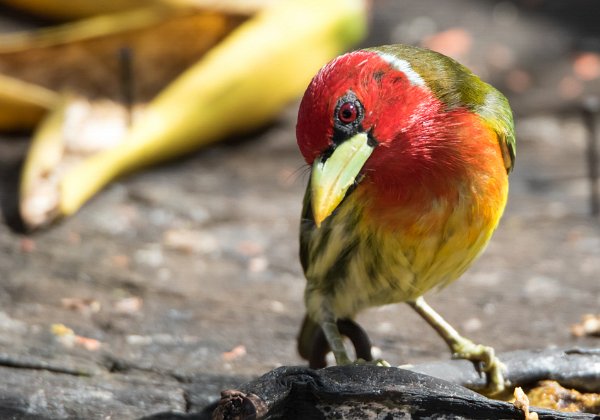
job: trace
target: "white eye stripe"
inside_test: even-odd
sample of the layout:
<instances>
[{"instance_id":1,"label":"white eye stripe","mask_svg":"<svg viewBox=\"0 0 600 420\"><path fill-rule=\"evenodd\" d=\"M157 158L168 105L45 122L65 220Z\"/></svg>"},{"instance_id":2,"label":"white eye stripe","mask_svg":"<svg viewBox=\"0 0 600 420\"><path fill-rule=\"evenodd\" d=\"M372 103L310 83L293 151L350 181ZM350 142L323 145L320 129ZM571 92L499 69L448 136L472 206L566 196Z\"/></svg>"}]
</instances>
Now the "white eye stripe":
<instances>
[{"instance_id":1,"label":"white eye stripe","mask_svg":"<svg viewBox=\"0 0 600 420\"><path fill-rule=\"evenodd\" d=\"M417 72L413 70L410 64L406 60L398 58L391 54L382 52L378 52L379 56L397 70L401 71L405 74L412 85L420 86L424 86L427 84L425 82Z\"/></svg>"}]
</instances>

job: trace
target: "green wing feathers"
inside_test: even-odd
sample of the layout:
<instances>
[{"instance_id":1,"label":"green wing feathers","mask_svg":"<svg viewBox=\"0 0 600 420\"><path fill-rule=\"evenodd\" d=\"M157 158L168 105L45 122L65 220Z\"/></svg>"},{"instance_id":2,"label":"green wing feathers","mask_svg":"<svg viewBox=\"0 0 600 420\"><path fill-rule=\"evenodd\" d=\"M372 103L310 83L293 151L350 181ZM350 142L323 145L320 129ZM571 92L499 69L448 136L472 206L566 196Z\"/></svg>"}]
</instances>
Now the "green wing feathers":
<instances>
[{"instance_id":1,"label":"green wing feathers","mask_svg":"<svg viewBox=\"0 0 600 420\"><path fill-rule=\"evenodd\" d=\"M509 173L513 170L516 154L516 142L512 112L506 98L498 91L490 86L491 90L487 94L485 102L478 107L476 111L496 132L501 149L503 158L507 172Z\"/></svg>"}]
</instances>

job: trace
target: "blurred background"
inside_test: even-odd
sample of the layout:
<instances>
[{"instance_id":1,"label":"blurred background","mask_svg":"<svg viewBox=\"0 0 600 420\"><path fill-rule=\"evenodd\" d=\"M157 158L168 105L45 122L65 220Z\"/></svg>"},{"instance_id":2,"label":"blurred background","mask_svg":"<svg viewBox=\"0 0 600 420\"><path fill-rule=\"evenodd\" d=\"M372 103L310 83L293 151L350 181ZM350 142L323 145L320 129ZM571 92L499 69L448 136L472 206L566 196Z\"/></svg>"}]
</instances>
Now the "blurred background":
<instances>
[{"instance_id":1,"label":"blurred background","mask_svg":"<svg viewBox=\"0 0 600 420\"><path fill-rule=\"evenodd\" d=\"M217 398L220 390L284 365L304 364L295 351L295 339L303 314L304 280L298 259L298 222L307 173L295 143L295 120L301 89L297 89L259 123L237 126L227 118L213 122L233 129L194 147L182 146L180 156L163 163L112 182L76 212L35 230L19 216L19 190L25 160L31 161L31 137L40 137L41 118L0 136L0 201L3 217L0 227L0 366L16 358L39 367L35 370L1 366L0 394L12 405L30 407L33 413L73 413L64 391L97 392L86 400L101 413L134 417L159 411L197 409ZM572 333L584 315L600 313L600 225L598 187L600 96L600 6L594 1L527 0L503 1L459 0L375 0L371 3L367 35L361 38L360 19L347 20L358 27L335 47L342 50L393 43L421 45L454 57L507 95L516 114L517 156L507 211L485 254L461 279L443 290L429 293L429 302L467 337L504 351L565 346L598 346L597 336ZM14 52L36 37L10 38L11 33L56 25L56 20L1 5L0 18L0 74L63 92L66 86L80 115L84 114L78 93L93 91L84 101L97 100L101 94L119 104L118 108L103 101L94 117L76 124L64 116L71 138L81 139L86 128L103 139L121 136L129 127L106 121L135 119L139 108L197 60L193 54L180 59L177 69L166 69L176 58L158 59L156 67L139 65L144 43L111 43L106 47L117 60L107 78L118 86L112 90L102 77L79 83L81 68L101 69L101 63L76 37L65 42L85 51L81 59L62 60L57 46L45 51L44 38L25 52ZM368 310L357 318L371 336L377 355L393 364L415 363L449 358L446 346L405 304ZM212 47L244 25L264 6L248 2L245 9L227 13L212 35L198 38ZM268 103L280 88L270 85L239 100ZM188 35L175 33L164 49L174 50L190 42ZM188 108L199 115L204 111L193 104L172 102L168 108L178 115ZM303 87L318 67L334 55L333 47L319 55L324 59L300 79ZM39 100L49 109L59 109L53 92ZM254 105L234 109L233 122ZM94 374L82 382L72 371ZM74 152L67 159L86 157L90 152ZM267 67L283 66L282 55ZM46 61L28 60L35 51ZM149 18L143 25L167 25ZM47 404L54 399L63 406Z\"/></svg>"}]
</instances>

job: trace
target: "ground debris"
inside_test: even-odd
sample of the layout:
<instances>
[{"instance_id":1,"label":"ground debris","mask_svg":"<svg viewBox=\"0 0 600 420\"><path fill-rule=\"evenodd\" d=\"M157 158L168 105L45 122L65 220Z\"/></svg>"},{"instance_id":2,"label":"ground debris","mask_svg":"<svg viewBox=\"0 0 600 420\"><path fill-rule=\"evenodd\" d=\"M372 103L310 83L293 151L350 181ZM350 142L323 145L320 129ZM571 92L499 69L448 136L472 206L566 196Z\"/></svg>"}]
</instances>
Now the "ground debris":
<instances>
[{"instance_id":1,"label":"ground debris","mask_svg":"<svg viewBox=\"0 0 600 420\"><path fill-rule=\"evenodd\" d=\"M222 357L224 361L231 361L244 357L247 353L246 347L243 345L238 345L231 350L223 353Z\"/></svg>"},{"instance_id":2,"label":"ground debris","mask_svg":"<svg viewBox=\"0 0 600 420\"><path fill-rule=\"evenodd\" d=\"M121 299L114 303L113 308L116 314L134 314L139 312L143 306L143 302L142 298L133 296L135 297L128 297Z\"/></svg>"},{"instance_id":3,"label":"ground debris","mask_svg":"<svg viewBox=\"0 0 600 420\"><path fill-rule=\"evenodd\" d=\"M95 351L99 349L101 345L101 342L95 339L78 335L70 328L62 324L52 324L50 329L52 334L54 335L59 343L68 348L76 346L83 348L90 351Z\"/></svg>"},{"instance_id":4,"label":"ground debris","mask_svg":"<svg viewBox=\"0 0 600 420\"><path fill-rule=\"evenodd\" d=\"M577 337L588 336L600 336L600 315L587 314L582 317L582 321L578 324L574 324L571 328L571 332L573 336Z\"/></svg>"},{"instance_id":5,"label":"ground debris","mask_svg":"<svg viewBox=\"0 0 600 420\"><path fill-rule=\"evenodd\" d=\"M573 389L567 389L555 381L546 380L541 382L527 393L532 405L545 408L566 412L582 412L596 414L600 414L600 394L596 393L583 393Z\"/></svg>"},{"instance_id":6,"label":"ground debris","mask_svg":"<svg viewBox=\"0 0 600 420\"><path fill-rule=\"evenodd\" d=\"M516 387L514 391L514 395L515 401L514 399L513 405L524 413L525 420L538 420L539 418L536 412L530 412L529 408L530 404L529 400L527 396L524 392L521 387Z\"/></svg>"},{"instance_id":7,"label":"ground debris","mask_svg":"<svg viewBox=\"0 0 600 420\"><path fill-rule=\"evenodd\" d=\"M86 315L99 312L101 308L100 302L92 298L84 298L66 297L61 299L61 305L66 309L72 310Z\"/></svg>"}]
</instances>

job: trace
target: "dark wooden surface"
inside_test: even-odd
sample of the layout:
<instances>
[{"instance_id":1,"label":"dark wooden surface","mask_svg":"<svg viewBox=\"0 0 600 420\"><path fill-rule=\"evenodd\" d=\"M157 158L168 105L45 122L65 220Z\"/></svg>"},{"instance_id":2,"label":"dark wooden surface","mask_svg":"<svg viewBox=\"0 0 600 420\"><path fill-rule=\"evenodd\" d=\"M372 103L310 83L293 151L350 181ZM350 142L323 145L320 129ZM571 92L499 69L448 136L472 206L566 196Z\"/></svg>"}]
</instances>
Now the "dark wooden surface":
<instances>
[{"instance_id":1,"label":"dark wooden surface","mask_svg":"<svg viewBox=\"0 0 600 420\"><path fill-rule=\"evenodd\" d=\"M328 367L318 371L295 367L282 367L236 389L224 392L221 401L214 410L213 419L222 420L261 418L308 419L342 418L347 419L386 418L421 419L425 418L448 419L523 419L523 413L512 404L490 399L450 382L410 370L369 366ZM524 384L535 382L541 368L547 368L546 363L555 363L550 369L558 376L568 377L575 382L595 377L594 392L600 388L600 355L580 352L577 357L571 352L554 351L530 352L521 351L503 355L507 368L507 377L514 383ZM473 369L460 363L445 362L416 368L436 373L445 372L456 379L456 371L464 378L470 375ZM562 413L550 410L532 408L541 419L597 419L597 415L578 413Z\"/></svg>"}]
</instances>

